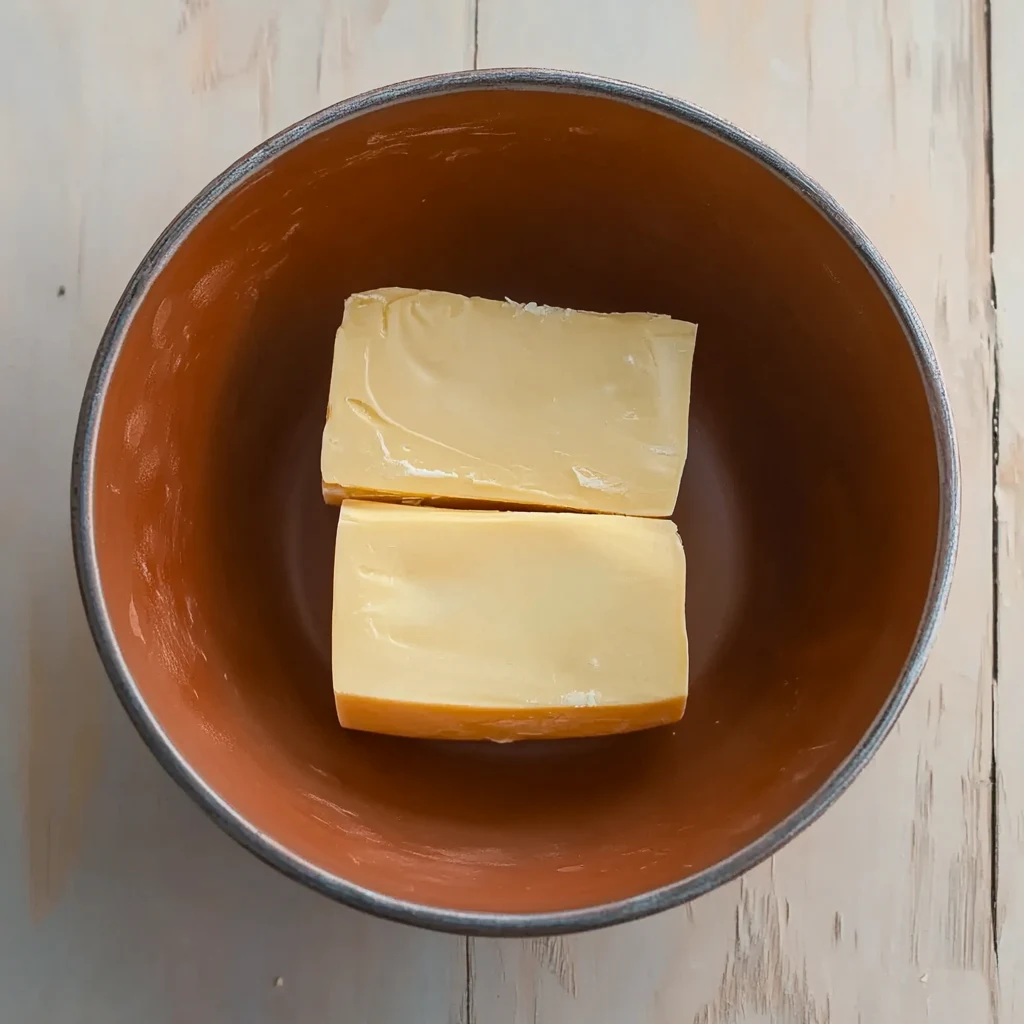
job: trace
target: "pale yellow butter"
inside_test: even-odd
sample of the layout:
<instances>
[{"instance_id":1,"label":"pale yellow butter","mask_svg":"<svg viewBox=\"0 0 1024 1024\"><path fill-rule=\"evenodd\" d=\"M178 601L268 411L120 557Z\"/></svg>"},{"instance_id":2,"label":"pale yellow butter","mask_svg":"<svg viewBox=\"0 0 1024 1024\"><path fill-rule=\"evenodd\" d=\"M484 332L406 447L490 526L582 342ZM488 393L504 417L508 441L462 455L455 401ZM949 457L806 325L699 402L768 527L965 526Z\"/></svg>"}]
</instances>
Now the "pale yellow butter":
<instances>
[{"instance_id":1,"label":"pale yellow butter","mask_svg":"<svg viewBox=\"0 0 1024 1024\"><path fill-rule=\"evenodd\" d=\"M348 500L342 504L335 557L332 664L337 710L342 725L377 732L434 738L507 740L626 732L679 720L686 702L688 662L684 617L685 559L675 525L665 520L583 514L442 509Z\"/></svg>"},{"instance_id":2,"label":"pale yellow butter","mask_svg":"<svg viewBox=\"0 0 1024 1024\"><path fill-rule=\"evenodd\" d=\"M696 328L693 324L646 313L600 314L459 296L447 293L391 288L350 296L337 337L321 462L324 496L335 503L344 497L427 498L455 504L525 505L647 516L669 516L674 508L686 455L690 383Z\"/></svg>"}]
</instances>

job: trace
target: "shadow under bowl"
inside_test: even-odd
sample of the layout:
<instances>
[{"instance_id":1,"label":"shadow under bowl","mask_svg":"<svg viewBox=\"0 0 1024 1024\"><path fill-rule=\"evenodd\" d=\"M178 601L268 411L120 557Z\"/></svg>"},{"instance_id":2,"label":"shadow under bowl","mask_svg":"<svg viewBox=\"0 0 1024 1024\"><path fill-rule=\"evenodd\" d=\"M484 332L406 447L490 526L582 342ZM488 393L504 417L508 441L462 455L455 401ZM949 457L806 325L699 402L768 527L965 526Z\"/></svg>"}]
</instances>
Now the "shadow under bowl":
<instances>
[{"instance_id":1,"label":"shadow under bowl","mask_svg":"<svg viewBox=\"0 0 1024 1024\"><path fill-rule=\"evenodd\" d=\"M558 72L501 71L448 76L396 86L329 108L261 145L199 195L160 238L131 281L107 329L86 391L75 454L72 505L77 564L91 627L120 698L158 759L224 828L262 858L324 893L375 913L428 926L504 934L581 929L628 919L679 903L731 878L778 848L830 804L880 744L919 675L948 586L956 539L957 473L951 421L934 356L911 305L863 235L819 188L765 146L702 111L638 87ZM318 461L334 334L350 292L396 284L602 311L653 310L700 323L693 382L690 454L676 514L689 560L690 704L679 725L621 737L505 746L411 741L342 731L335 718L329 658L332 552L336 513L321 502Z\"/></svg>"}]
</instances>

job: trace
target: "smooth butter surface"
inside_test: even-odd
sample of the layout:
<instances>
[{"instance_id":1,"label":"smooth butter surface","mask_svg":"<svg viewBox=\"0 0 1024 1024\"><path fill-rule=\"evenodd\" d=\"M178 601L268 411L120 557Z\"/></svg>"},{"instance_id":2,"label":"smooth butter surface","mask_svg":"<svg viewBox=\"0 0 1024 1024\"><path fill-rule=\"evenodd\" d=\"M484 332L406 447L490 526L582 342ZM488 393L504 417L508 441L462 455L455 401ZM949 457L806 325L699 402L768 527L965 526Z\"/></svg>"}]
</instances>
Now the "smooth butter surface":
<instances>
[{"instance_id":1,"label":"smooth butter surface","mask_svg":"<svg viewBox=\"0 0 1024 1024\"><path fill-rule=\"evenodd\" d=\"M678 720L686 704L688 659L684 620L685 560L676 528L670 521L568 513L472 511L403 506L350 500L342 504L336 546L333 622L333 676L339 719L344 726L392 734L441 738L506 740L625 732Z\"/></svg>"},{"instance_id":2,"label":"smooth butter surface","mask_svg":"<svg viewBox=\"0 0 1024 1024\"><path fill-rule=\"evenodd\" d=\"M321 465L326 498L418 496L486 504L528 505L665 517L674 509L686 454L690 382L696 327L692 324L645 313L599 314L397 288L350 296L337 337Z\"/></svg>"}]
</instances>

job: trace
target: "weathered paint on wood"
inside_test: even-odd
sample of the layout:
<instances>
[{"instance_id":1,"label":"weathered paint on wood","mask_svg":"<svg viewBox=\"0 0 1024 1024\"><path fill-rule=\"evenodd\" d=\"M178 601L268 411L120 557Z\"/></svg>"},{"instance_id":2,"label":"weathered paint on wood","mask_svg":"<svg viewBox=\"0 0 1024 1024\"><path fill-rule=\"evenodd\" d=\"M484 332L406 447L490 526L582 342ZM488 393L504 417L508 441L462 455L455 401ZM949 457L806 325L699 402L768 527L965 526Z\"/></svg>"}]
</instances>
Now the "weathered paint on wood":
<instances>
[{"instance_id":1,"label":"weathered paint on wood","mask_svg":"<svg viewBox=\"0 0 1024 1024\"><path fill-rule=\"evenodd\" d=\"M97 4L14 0L0 6L0 149L0 431L0 695L0 967L0 1019L16 1022L261 1021L573 1022L976 1022L1024 1018L1024 776L1017 751L1024 710L1014 679L1024 665L1014 618L1024 612L1017 489L1024 399L1024 231L1022 130L1024 17L1011 0L994 0L992 11L996 274L999 291L998 688L994 690L993 439L996 351L991 303L986 26L981 0L632 0L291 0L110 0ZM131 270L164 224L210 177L266 135L340 97L399 78L474 65L562 66L638 80L707 106L777 146L829 188L876 241L917 304L939 352L955 408L964 478L963 534L953 595L933 661L892 738L838 805L772 862L684 909L599 934L532 941L461 940L380 923L335 906L275 875L224 838L153 764L108 690L83 624L67 548L67 461L81 387L103 324ZM992 767L999 754L999 888L994 885ZM992 911L999 905L998 963Z\"/></svg>"},{"instance_id":2,"label":"weathered paint on wood","mask_svg":"<svg viewBox=\"0 0 1024 1024\"><path fill-rule=\"evenodd\" d=\"M997 513L998 671L996 690L996 755L997 775L998 897L997 915L1001 1004L1004 1021L1024 1020L1024 759L1021 755L1024 732L1024 468L1024 66L1020 58L1024 29L1024 8L1010 0L1002 0L992 8L992 112L994 229L993 248L993 297L996 301L999 369L998 422L999 447L996 474Z\"/></svg>"}]
</instances>

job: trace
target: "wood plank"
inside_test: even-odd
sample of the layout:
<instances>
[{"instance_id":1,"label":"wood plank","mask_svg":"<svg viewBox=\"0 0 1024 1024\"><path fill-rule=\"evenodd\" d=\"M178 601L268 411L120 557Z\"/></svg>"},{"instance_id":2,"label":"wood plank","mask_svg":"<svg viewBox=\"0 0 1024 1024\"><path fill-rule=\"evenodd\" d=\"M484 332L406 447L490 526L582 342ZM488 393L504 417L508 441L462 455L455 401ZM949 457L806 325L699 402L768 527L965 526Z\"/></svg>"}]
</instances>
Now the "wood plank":
<instances>
[{"instance_id":1,"label":"wood plank","mask_svg":"<svg viewBox=\"0 0 1024 1024\"><path fill-rule=\"evenodd\" d=\"M998 609L998 683L996 689L996 747L998 754L998 926L1001 1005L1005 1021L1024 1019L1024 764L1020 755L1024 712L1024 691L1020 685L1024 666L1024 631L1020 630L1024 607L1024 188L1024 68L1019 57L1024 35L1024 10L1011 0L997 0L991 6L992 68L993 199L994 203L993 266L1000 375L997 479L999 604Z\"/></svg>"},{"instance_id":2,"label":"wood plank","mask_svg":"<svg viewBox=\"0 0 1024 1024\"><path fill-rule=\"evenodd\" d=\"M85 376L108 314L138 260L171 217L208 179L268 134L345 95L404 77L463 67L472 60L472 13L466 0L113 0L101 3L13 1L0 6L0 128L4 140L0 172L0 461L0 701L0 1020L107 1023L294 1020L445 1021L457 1019L465 993L464 942L386 924L340 908L273 873L221 834L160 770L137 737L105 681L84 625L69 553L67 500L71 442Z\"/></svg>"},{"instance_id":3,"label":"wood plank","mask_svg":"<svg viewBox=\"0 0 1024 1024\"><path fill-rule=\"evenodd\" d=\"M473 941L474 1003L480 1022L671 1021L957 1022L994 1020L997 1002L991 907L990 801L992 666L991 406L994 375L988 312L988 221L985 155L986 74L983 6L970 0L779 0L704 0L687 6L666 0L596 5L580 0L480 0L479 65L527 64L567 67L641 81L708 107L772 143L823 182L875 240L916 302L937 347L955 408L963 470L962 536L957 571L945 624L929 667L893 737L837 806L780 855L731 887L656 919L593 935L540 942Z\"/></svg>"}]
</instances>

